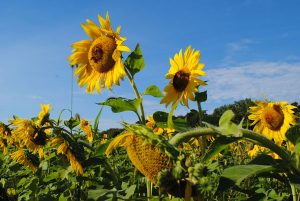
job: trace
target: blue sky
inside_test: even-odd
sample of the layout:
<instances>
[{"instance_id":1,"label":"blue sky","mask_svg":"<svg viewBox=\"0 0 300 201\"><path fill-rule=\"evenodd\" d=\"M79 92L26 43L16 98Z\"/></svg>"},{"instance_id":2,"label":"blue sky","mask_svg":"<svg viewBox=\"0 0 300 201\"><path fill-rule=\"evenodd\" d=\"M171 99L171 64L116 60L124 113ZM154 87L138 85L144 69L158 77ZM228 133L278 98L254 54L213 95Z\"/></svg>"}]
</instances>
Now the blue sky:
<instances>
[{"instance_id":1,"label":"blue sky","mask_svg":"<svg viewBox=\"0 0 300 201\"><path fill-rule=\"evenodd\" d=\"M89 18L96 22L98 13L104 15L108 11L114 28L122 26L121 35L129 39L124 43L133 50L136 43L140 43L145 58L146 68L135 77L138 87L142 92L149 84L156 84L162 90L168 81L163 78L169 68L169 59L182 48L183 50L189 45L201 51L201 62L206 64L204 69L208 74L203 79L208 81L208 86L201 89L208 90L208 100L202 107L211 112L215 107L248 97L255 99L267 98L275 101L286 100L290 102L299 101L300 88L298 83L300 72L300 15L299 11L300 2L296 0L285 1L281 0L233 0L223 1L219 0L179 1L115 1L111 0L95 1L64 0L48 1L13 1L0 1L0 55L1 59L0 74L0 120L6 122L14 114L24 118L32 117L38 114L41 103L50 103L53 109L51 115L54 119L62 109L70 108L72 73L66 59L71 53L70 45L74 42L88 38L79 24ZM94 103L102 101L111 96L122 96L133 99L134 95L126 79L122 82L120 87L114 87L112 92L105 90L101 95L97 94L91 95L85 94L85 89L80 89L75 82L77 78L73 78L73 113L78 112L84 119L93 120L100 108ZM104 129L119 126L120 121L134 122L136 119L132 113L113 114L109 108L105 108L101 117L100 128ZM159 105L160 99L146 97L145 102L146 112L149 116L155 110L166 110L163 105ZM189 110L180 106L176 114L183 114ZM196 107L191 103L191 109Z\"/></svg>"}]
</instances>

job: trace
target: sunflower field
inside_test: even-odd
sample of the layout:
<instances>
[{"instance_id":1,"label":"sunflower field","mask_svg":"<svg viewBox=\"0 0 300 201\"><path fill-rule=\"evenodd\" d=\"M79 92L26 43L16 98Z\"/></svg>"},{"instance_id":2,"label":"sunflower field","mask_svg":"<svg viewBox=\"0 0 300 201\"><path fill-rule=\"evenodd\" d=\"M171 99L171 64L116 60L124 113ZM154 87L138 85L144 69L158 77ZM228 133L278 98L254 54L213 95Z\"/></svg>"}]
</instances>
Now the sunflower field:
<instances>
[{"instance_id":1,"label":"sunflower field","mask_svg":"<svg viewBox=\"0 0 300 201\"><path fill-rule=\"evenodd\" d=\"M208 101L205 86L210 84L206 79L205 65L200 61L201 52L190 46L180 50L170 60L170 67L165 77L169 82L162 92L158 87L149 83L148 87L141 92L135 81L136 74L141 73L144 67L144 60L141 47L138 43L133 51L125 45L127 39L121 35L121 28L113 29L108 12L105 17L99 15L97 24L89 19L81 25L88 38L72 43L72 53L68 58L79 86L86 89L86 93L100 93L104 90L110 90L122 80L129 81L136 98L130 99L123 97L107 97L106 101L97 103L99 107L99 113L92 122L83 118L78 114L73 115L68 119L62 119L62 114L67 110L62 110L59 116L51 116L51 104L42 104L40 113L30 119L14 116L7 122L0 122L0 200L15 201L41 201L120 200L152 201L165 200L177 201L232 200L291 200L296 201L300 199L300 133L299 114L300 108L297 103L289 103L285 101L255 100L246 99L215 109L211 115L202 109L202 103ZM122 122L122 129L100 130L101 114L103 107L109 107L113 113L132 112L136 115L136 123ZM146 95L154 97L170 112L155 111L151 114L145 114L143 99ZM184 116L175 116L174 111L180 107L188 107L191 111ZM189 108L189 103L194 102L197 108ZM123 57L122 52L128 52L128 57Z\"/></svg>"}]
</instances>

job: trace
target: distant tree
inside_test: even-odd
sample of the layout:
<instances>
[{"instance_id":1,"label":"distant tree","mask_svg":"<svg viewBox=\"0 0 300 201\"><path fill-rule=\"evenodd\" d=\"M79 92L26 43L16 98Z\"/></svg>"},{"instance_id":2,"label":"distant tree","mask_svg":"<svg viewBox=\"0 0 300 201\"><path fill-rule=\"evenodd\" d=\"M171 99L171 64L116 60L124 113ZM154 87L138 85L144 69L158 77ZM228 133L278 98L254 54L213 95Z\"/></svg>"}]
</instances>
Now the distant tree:
<instances>
[{"instance_id":1,"label":"distant tree","mask_svg":"<svg viewBox=\"0 0 300 201\"><path fill-rule=\"evenodd\" d=\"M212 114L207 114L205 113L204 117L204 121L206 121L209 123L216 125L218 125L219 120L223 113L227 110L231 110L234 112L235 116L233 120L233 122L238 124L239 123L244 119L246 121L248 117L249 113L248 114L249 107L256 105L252 102L252 100L248 98L242 100L236 101L232 104L224 105L219 107L214 110Z\"/></svg>"}]
</instances>

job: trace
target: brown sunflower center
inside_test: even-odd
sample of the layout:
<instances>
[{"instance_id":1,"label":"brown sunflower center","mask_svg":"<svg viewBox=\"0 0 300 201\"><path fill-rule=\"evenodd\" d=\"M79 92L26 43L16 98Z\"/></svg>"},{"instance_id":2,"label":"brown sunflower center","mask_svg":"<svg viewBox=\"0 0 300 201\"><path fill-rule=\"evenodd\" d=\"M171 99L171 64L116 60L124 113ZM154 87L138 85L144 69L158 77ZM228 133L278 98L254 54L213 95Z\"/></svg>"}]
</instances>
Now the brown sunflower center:
<instances>
[{"instance_id":1,"label":"brown sunflower center","mask_svg":"<svg viewBox=\"0 0 300 201\"><path fill-rule=\"evenodd\" d=\"M184 91L187 86L189 81L190 73L185 72L182 70L181 70L177 72L173 78L173 85L176 90L180 92Z\"/></svg>"},{"instance_id":2,"label":"brown sunflower center","mask_svg":"<svg viewBox=\"0 0 300 201\"><path fill-rule=\"evenodd\" d=\"M281 108L277 105L273 105L273 107L272 108L268 108L264 115L265 120L267 123L268 128L272 130L279 130L281 127L284 121L284 115Z\"/></svg>"},{"instance_id":3,"label":"brown sunflower center","mask_svg":"<svg viewBox=\"0 0 300 201\"><path fill-rule=\"evenodd\" d=\"M45 132L43 131L37 131L39 132L35 133L35 135L32 140L34 144L39 145L45 145L46 143L47 138Z\"/></svg>"},{"instance_id":4,"label":"brown sunflower center","mask_svg":"<svg viewBox=\"0 0 300 201\"><path fill-rule=\"evenodd\" d=\"M93 69L101 73L107 72L113 68L115 64L115 60L113 58L113 54L116 49L117 46L115 42L114 38L105 35L101 35L103 36L98 37L92 44L89 50L88 55L89 62Z\"/></svg>"}]
</instances>

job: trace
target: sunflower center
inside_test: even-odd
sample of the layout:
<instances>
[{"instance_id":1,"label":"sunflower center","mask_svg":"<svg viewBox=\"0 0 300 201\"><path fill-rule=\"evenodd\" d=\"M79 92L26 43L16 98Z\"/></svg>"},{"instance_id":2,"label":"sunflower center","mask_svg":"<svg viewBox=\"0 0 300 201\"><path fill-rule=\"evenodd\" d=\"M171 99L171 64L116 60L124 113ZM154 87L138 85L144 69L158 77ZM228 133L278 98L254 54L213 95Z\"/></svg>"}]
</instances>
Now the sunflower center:
<instances>
[{"instance_id":1,"label":"sunflower center","mask_svg":"<svg viewBox=\"0 0 300 201\"><path fill-rule=\"evenodd\" d=\"M190 73L184 72L183 70L179 70L181 71L178 71L175 75L173 79L173 85L176 90L180 92L184 91L187 86L189 81Z\"/></svg>"},{"instance_id":2,"label":"sunflower center","mask_svg":"<svg viewBox=\"0 0 300 201\"><path fill-rule=\"evenodd\" d=\"M38 131L35 135L32 140L34 143L34 144L39 145L45 145L46 143L46 138L47 140L46 135L43 131Z\"/></svg>"},{"instance_id":3,"label":"sunflower center","mask_svg":"<svg viewBox=\"0 0 300 201\"><path fill-rule=\"evenodd\" d=\"M115 60L113 58L113 54L116 49L117 46L115 42L114 38L105 35L101 35L103 36L98 37L92 44L89 50L88 55L89 63L92 67L92 68L100 73L103 73L108 71L113 68L115 64Z\"/></svg>"},{"instance_id":4,"label":"sunflower center","mask_svg":"<svg viewBox=\"0 0 300 201\"><path fill-rule=\"evenodd\" d=\"M267 123L268 128L272 130L279 130L281 127L284 121L284 115L279 105L273 105L273 107L268 109L267 110L264 115L265 120Z\"/></svg>"}]
</instances>

